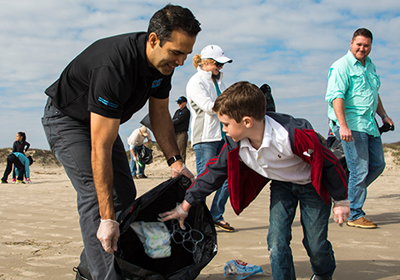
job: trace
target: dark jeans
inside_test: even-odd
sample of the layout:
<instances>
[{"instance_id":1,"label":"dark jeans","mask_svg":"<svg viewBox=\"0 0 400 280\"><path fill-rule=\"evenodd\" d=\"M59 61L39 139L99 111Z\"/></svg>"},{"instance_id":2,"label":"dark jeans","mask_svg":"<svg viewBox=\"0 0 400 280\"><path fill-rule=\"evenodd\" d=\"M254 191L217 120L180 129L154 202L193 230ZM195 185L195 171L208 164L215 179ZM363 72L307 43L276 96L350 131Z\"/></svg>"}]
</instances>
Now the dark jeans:
<instances>
[{"instance_id":1,"label":"dark jeans","mask_svg":"<svg viewBox=\"0 0 400 280\"><path fill-rule=\"evenodd\" d=\"M315 189L312 184L300 185L292 183L277 181L272 181L270 189L270 194L271 198L270 205L270 223L267 240L271 266L272 274L274 280L289 280L296 279L295 272L290 244L292 237L292 226L298 203L300 206L300 220L304 235L303 244L310 259L312 269L315 275L322 277L331 277L336 267L334 255L331 244L327 239L329 218L331 207L330 205L326 205Z\"/></svg>"},{"instance_id":2,"label":"dark jeans","mask_svg":"<svg viewBox=\"0 0 400 280\"><path fill-rule=\"evenodd\" d=\"M100 221L99 209L97 197L92 175L91 160L91 143L90 130L88 125L66 116L53 106L49 100L46 106L42 122L51 149L62 164L77 193L77 203L80 220L80 224L84 248L81 255L81 260L86 258L93 279L122 279L114 265L114 255L105 252L96 236ZM136 189L130 174L129 166L123 143L118 135L113 147L112 152L113 177L114 183L113 189L114 199L114 209L118 219L118 214L129 206L134 200L136 196Z\"/></svg>"},{"instance_id":3,"label":"dark jeans","mask_svg":"<svg viewBox=\"0 0 400 280\"><path fill-rule=\"evenodd\" d=\"M209 142L205 142L199 143L194 145L194 148L196 160L197 176L203 173L206 169L206 165L208 161L212 158L217 156L220 152L225 143L224 139L220 141ZM220 188L216 192L213 199L212 204L210 211L212 218L216 222L224 221L223 215L225 211L225 206L229 197L228 181L226 180Z\"/></svg>"},{"instance_id":4,"label":"dark jeans","mask_svg":"<svg viewBox=\"0 0 400 280\"><path fill-rule=\"evenodd\" d=\"M17 157L17 156L13 154L9 154L7 158L7 163L5 171L3 175L2 181L7 181L9 175L13 169L12 167L14 163L14 165L18 170L19 171L18 180L23 180L23 177L25 173L25 167Z\"/></svg>"}]
</instances>

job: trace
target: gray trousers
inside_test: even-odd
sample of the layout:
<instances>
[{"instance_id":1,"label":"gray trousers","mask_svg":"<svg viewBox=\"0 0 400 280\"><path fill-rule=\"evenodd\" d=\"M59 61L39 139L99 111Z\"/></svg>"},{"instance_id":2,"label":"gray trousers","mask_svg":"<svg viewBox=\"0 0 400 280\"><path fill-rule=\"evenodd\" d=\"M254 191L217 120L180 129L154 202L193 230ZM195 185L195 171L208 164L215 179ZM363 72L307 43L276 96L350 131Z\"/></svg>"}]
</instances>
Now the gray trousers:
<instances>
[{"instance_id":1,"label":"gray trousers","mask_svg":"<svg viewBox=\"0 0 400 280\"><path fill-rule=\"evenodd\" d=\"M79 214L81 231L84 247L81 256L81 260L86 259L93 279L123 279L115 266L114 256L104 251L100 242L96 236L100 221L99 209L98 202L93 180L91 164L91 138L89 125L78 121L65 115L53 106L50 97L46 105L42 122L46 136L52 151L63 166L71 182L77 193L77 206ZM134 200L136 196L136 189L131 176L127 156L123 144L119 136L118 136L113 146L112 153L113 175L114 184L113 188L114 200L114 207L117 217L120 212L128 207Z\"/></svg>"}]
</instances>

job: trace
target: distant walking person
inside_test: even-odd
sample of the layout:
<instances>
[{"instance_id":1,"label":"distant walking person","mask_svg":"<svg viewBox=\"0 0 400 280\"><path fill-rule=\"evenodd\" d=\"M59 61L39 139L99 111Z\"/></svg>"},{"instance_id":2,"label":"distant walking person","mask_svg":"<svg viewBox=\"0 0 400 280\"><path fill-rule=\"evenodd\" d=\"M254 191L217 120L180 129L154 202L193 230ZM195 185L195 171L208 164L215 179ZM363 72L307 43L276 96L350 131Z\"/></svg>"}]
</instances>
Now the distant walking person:
<instances>
[{"instance_id":1,"label":"distant walking person","mask_svg":"<svg viewBox=\"0 0 400 280\"><path fill-rule=\"evenodd\" d=\"M187 106L187 101L186 97L182 96L177 99L176 101L179 107L179 109L175 111L175 113L172 119L172 122L174 126L175 134L176 139L178 147L184 163L186 159L186 151L188 139L188 134L187 132L189 127L190 117L190 112Z\"/></svg>"},{"instance_id":2,"label":"distant walking person","mask_svg":"<svg viewBox=\"0 0 400 280\"><path fill-rule=\"evenodd\" d=\"M363 208L367 195L367 187L383 172L385 165L381 136L375 117L377 113L383 122L393 126L393 122L386 112L378 92L381 84L379 77L376 73L376 67L368 56L371 50L373 37L369 29L361 28L354 33L350 43L350 49L347 54L332 64L329 71L326 99L329 105L328 110L328 116L330 120L330 126L337 139L341 140L345 155L347 166L350 172L348 185L351 215L347 223L348 226L363 228L376 228L377 224L366 218Z\"/></svg>"},{"instance_id":3,"label":"distant walking person","mask_svg":"<svg viewBox=\"0 0 400 280\"><path fill-rule=\"evenodd\" d=\"M132 177L133 179L142 178L147 178L147 177L144 173L145 168L145 164L139 156L140 151L143 147L144 140L147 138L148 140L146 146L153 141L150 138L148 129L144 126L141 126L141 127L133 131L131 135L130 135L128 139L128 143L130 146L131 158L130 162L130 166ZM136 163L137 164L139 165L139 170L138 175L136 175L137 169Z\"/></svg>"}]
</instances>

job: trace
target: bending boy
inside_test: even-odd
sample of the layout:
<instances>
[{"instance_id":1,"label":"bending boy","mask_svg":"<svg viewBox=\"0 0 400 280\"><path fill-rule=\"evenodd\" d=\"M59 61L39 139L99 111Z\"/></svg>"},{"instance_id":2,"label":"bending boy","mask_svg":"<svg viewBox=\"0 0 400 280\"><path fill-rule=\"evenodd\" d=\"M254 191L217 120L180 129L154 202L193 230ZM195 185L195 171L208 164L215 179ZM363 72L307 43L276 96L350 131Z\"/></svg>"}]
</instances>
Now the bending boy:
<instances>
[{"instance_id":1,"label":"bending boy","mask_svg":"<svg viewBox=\"0 0 400 280\"><path fill-rule=\"evenodd\" d=\"M301 221L304 235L303 244L309 256L314 275L310 279L331 279L336 266L331 244L327 239L328 227L332 197L333 204L334 220L341 225L349 217L349 202L347 198L347 178L337 158L321 144L310 123L303 119L296 119L288 115L270 112L265 115L266 101L263 93L258 87L248 82L237 82L230 87L216 99L213 109L216 112L226 134L226 144L219 155L208 162L205 172L199 176L186 193L185 200L172 211L161 214L162 220L178 219L182 228L185 218L191 206L203 201L206 196L222 186L227 177L231 204L236 214L240 214L255 198L265 185L271 180L270 195L270 225L267 240L273 279L296 279L290 244L291 238L291 228L299 202L301 213Z\"/></svg>"}]
</instances>

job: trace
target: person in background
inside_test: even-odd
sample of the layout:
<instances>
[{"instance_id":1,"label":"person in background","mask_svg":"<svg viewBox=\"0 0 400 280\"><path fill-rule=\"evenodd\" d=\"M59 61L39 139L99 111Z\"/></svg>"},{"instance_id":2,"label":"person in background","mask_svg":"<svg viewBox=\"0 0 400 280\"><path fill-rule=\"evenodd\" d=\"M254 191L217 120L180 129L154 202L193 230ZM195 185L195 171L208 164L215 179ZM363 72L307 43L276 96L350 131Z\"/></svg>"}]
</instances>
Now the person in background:
<instances>
[{"instance_id":1,"label":"person in background","mask_svg":"<svg viewBox=\"0 0 400 280\"><path fill-rule=\"evenodd\" d=\"M18 152L14 152L10 154L9 154L7 158L7 162L5 171L1 180L1 183L8 183L8 177L11 172L13 164L15 166L16 170L16 174L17 178L16 183L19 184L26 184L23 180L24 175L26 175L26 181L27 183L31 183L30 176L30 171L29 166L33 164L33 160L31 156L26 157L23 153Z\"/></svg>"},{"instance_id":2,"label":"person in background","mask_svg":"<svg viewBox=\"0 0 400 280\"><path fill-rule=\"evenodd\" d=\"M175 111L174 115L172 119L172 122L174 126L175 135L178 147L184 163L186 162L186 151L188 139L188 131L190 119L190 112L187 106L187 100L185 96L181 96L176 101L179 107L179 109Z\"/></svg>"},{"instance_id":3,"label":"person in background","mask_svg":"<svg viewBox=\"0 0 400 280\"><path fill-rule=\"evenodd\" d=\"M196 160L197 177L206 171L206 163L212 158L217 156L225 143L223 139L224 135L221 125L216 114L212 110L216 98L225 90L225 86L222 80L223 74L221 71L224 65L233 61L225 55L223 50L218 45L209 45L203 48L200 55L195 55L193 59L193 64L197 71L190 79L186 87L187 97L189 102L192 119L191 120L191 144L194 149ZM210 211L216 227L228 232L234 232L234 227L224 220L223 215L229 194L226 181L226 183L215 193Z\"/></svg>"},{"instance_id":4,"label":"person in background","mask_svg":"<svg viewBox=\"0 0 400 280\"><path fill-rule=\"evenodd\" d=\"M139 154L144 145L144 141L147 137L148 141L145 145L148 146L152 141L150 134L148 130L145 126L141 126L141 127L133 131L128 139L128 143L130 146L130 151L131 155L130 166L131 174L133 179L144 178L149 178L144 174L145 168L145 164L139 156ZM138 175L136 175L137 169L137 163L139 166L139 170Z\"/></svg>"},{"instance_id":5,"label":"person in background","mask_svg":"<svg viewBox=\"0 0 400 280\"><path fill-rule=\"evenodd\" d=\"M216 99L212 110L216 112L226 134L226 144L217 158L209 161L207 165L207 172L198 177L187 191L183 202L171 211L160 214L162 222L177 218L182 228L190 207L199 203L208 195L222 186L227 177L229 186L232 207L238 216L256 197L270 180L270 220L267 241L273 279L286 280L296 279L292 253L290 246L292 237L291 230L298 205L300 209L300 217L304 235L303 244L309 257L313 273L312 280L331 280L336 266L331 243L327 240L329 218L333 201L334 221L342 225L349 216L349 203L347 199L347 179L338 159L325 147L321 144L317 135L308 121L304 119L296 119L289 115L272 112L265 113L266 101L264 94L257 86L247 82L236 82Z\"/></svg>"},{"instance_id":6,"label":"person in background","mask_svg":"<svg viewBox=\"0 0 400 280\"><path fill-rule=\"evenodd\" d=\"M382 101L378 92L381 84L379 77L376 73L376 68L369 56L372 46L372 33L367 29L361 28L355 31L350 42L350 49L347 54L332 64L329 71L327 90L325 99L328 104L328 116L330 120L330 127L338 140L341 140L349 174L349 196L351 213L347 225L353 227L368 229L376 228L377 224L367 218L363 208L367 195L367 187L383 172L385 165L381 136L375 117L379 115L383 122L393 126L393 122L384 109Z\"/></svg>"},{"instance_id":7,"label":"person in background","mask_svg":"<svg viewBox=\"0 0 400 280\"><path fill-rule=\"evenodd\" d=\"M22 132L18 132L16 135L16 140L13 144L12 152L17 152L25 154L26 150L27 152L30 146L30 143L26 141L26 133ZM12 176L12 180L15 184L16 180L16 175L15 168L13 168Z\"/></svg>"},{"instance_id":8,"label":"person in background","mask_svg":"<svg viewBox=\"0 0 400 280\"><path fill-rule=\"evenodd\" d=\"M78 267L77 278L84 266L90 271L90 275L84 278L115 280L123 279L114 257L120 235L118 219L120 213L128 207L136 198L136 188L132 178L124 145L119 135L119 126L126 122L148 102L148 109L153 133L171 168L172 177L183 175L194 180L193 174L185 167L178 150L168 105L172 76L176 68L183 65L187 57L192 51L197 35L201 31L200 24L189 9L169 4L152 15L146 32L136 32L119 35L98 40L84 50L68 64L60 76L45 92L48 96L42 123L51 149L63 166L77 193L77 205L84 248L81 254L81 262Z\"/></svg>"}]
</instances>

